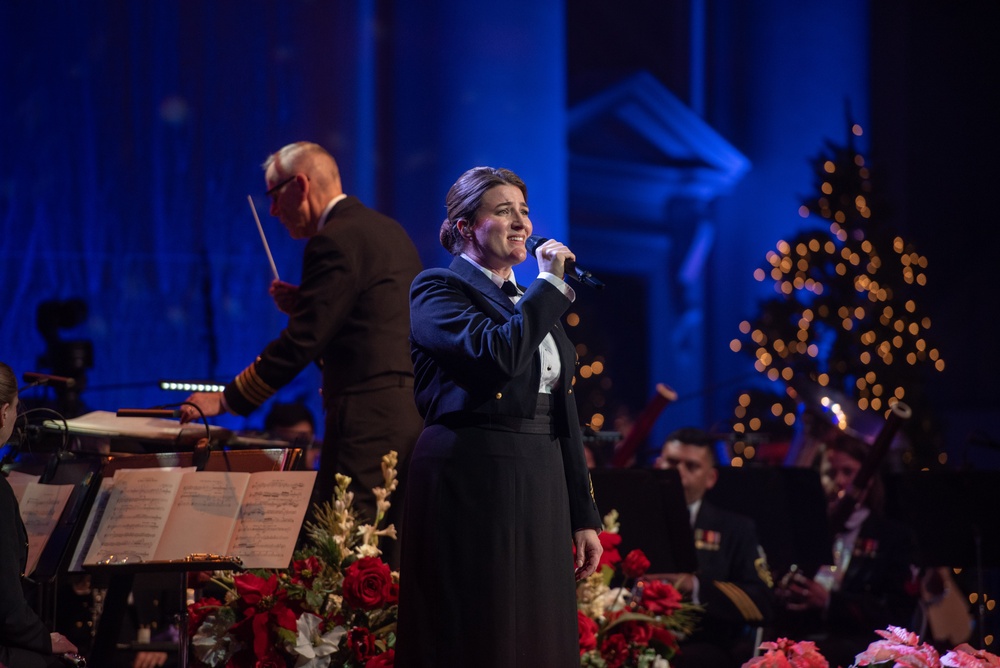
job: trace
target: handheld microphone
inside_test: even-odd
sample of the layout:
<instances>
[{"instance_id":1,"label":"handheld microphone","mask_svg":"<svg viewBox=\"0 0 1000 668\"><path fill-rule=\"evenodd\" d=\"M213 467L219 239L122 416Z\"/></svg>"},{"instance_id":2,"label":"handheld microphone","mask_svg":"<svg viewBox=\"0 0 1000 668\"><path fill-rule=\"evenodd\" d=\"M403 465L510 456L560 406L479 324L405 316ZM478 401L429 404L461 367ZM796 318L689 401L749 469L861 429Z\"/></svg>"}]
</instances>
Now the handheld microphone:
<instances>
[{"instance_id":1,"label":"handheld microphone","mask_svg":"<svg viewBox=\"0 0 1000 668\"><path fill-rule=\"evenodd\" d=\"M73 378L33 372L24 372L21 379L32 386L47 384L52 385L61 385L67 388L74 388L77 381Z\"/></svg>"},{"instance_id":2,"label":"handheld microphone","mask_svg":"<svg viewBox=\"0 0 1000 668\"><path fill-rule=\"evenodd\" d=\"M582 283L590 286L596 289L601 289L605 287L604 283L595 277L592 273L581 268L572 260L567 260L565 264L566 275ZM525 246L528 251L533 257L538 246L549 240L541 236L532 235L527 238L525 242Z\"/></svg>"}]
</instances>

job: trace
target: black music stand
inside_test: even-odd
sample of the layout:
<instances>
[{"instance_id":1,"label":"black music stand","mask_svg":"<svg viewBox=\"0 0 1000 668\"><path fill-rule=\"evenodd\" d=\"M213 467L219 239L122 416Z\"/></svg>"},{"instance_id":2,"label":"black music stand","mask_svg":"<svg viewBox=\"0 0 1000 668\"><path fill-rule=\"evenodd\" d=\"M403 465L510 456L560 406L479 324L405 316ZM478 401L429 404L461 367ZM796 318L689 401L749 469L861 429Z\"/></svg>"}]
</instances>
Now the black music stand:
<instances>
[{"instance_id":1,"label":"black music stand","mask_svg":"<svg viewBox=\"0 0 1000 668\"><path fill-rule=\"evenodd\" d=\"M190 641L187 630L187 612L184 604L186 597L187 576L189 572L223 570L242 570L242 565L238 559L225 557L206 559L193 556L185 560L155 561L133 564L94 564L83 567L89 572L106 574L109 580L107 600L125 600L132 588L135 575L141 573L179 573L181 611L178 617L178 668L187 668L188 664L187 646ZM116 624L103 624L103 632L99 628L89 659L95 666L104 665L112 660L112 653L117 647L114 636L121 625L121 617L116 613Z\"/></svg>"},{"instance_id":2,"label":"black music stand","mask_svg":"<svg viewBox=\"0 0 1000 668\"><path fill-rule=\"evenodd\" d=\"M617 509L619 516L621 541L619 549L623 557L633 549L641 549L650 561L650 573L689 573L698 570L692 531L678 471L667 470L602 468L591 471L595 499L602 515Z\"/></svg>"},{"instance_id":3,"label":"black music stand","mask_svg":"<svg viewBox=\"0 0 1000 668\"><path fill-rule=\"evenodd\" d=\"M747 516L755 522L759 541L765 551L772 573L781 574L788 572L793 566L813 573L822 565L832 563L832 541L827 527L826 500L817 470L798 467L721 467L716 486L707 492L705 498L719 507Z\"/></svg>"},{"instance_id":4,"label":"black music stand","mask_svg":"<svg viewBox=\"0 0 1000 668\"><path fill-rule=\"evenodd\" d=\"M893 485L900 518L909 526L917 541L919 566L980 567L1000 567L1000 520L996 508L996 495L1000 485L1000 471L922 471L898 476Z\"/></svg>"},{"instance_id":5,"label":"black music stand","mask_svg":"<svg viewBox=\"0 0 1000 668\"><path fill-rule=\"evenodd\" d=\"M41 452L19 452L9 466L11 470L39 477L39 482L45 484L70 485L74 487L58 521L49 537L33 571L27 574L29 580L37 586L34 595L39 616L53 629L56 625L56 580L71 545L75 544L75 539L84 509L88 508L95 487L94 482L97 478L107 458L96 454L72 452L45 451Z\"/></svg>"},{"instance_id":6,"label":"black music stand","mask_svg":"<svg viewBox=\"0 0 1000 668\"><path fill-rule=\"evenodd\" d=\"M28 575L37 580L48 580L55 576L86 502L92 484L101 470L106 458L94 453L53 452L20 452L9 467L13 471L39 476L39 483L58 485L75 485L58 523L47 542L34 571Z\"/></svg>"},{"instance_id":7,"label":"black music stand","mask_svg":"<svg viewBox=\"0 0 1000 668\"><path fill-rule=\"evenodd\" d=\"M109 662L117 646L117 636L126 612L128 595L132 589L135 574L143 572L178 572L181 579L181 623L179 627L181 638L178 655L180 668L187 666L186 609L184 605L187 573L191 571L210 570L230 570L232 565L216 560L189 560L191 561L152 562L133 564L87 565L85 571L110 575L102 613L95 633L92 651L89 657L94 665L104 665ZM298 448L277 448L264 450L211 450L202 470L211 471L232 471L247 472L292 470L300 463L302 451ZM105 477L113 476L117 469L131 468L189 467L195 465L195 454L191 452L172 452L113 456L105 464L101 473ZM94 485L84 517L89 517L99 485ZM74 544L78 543L84 522L79 522ZM69 569L75 569L71 563Z\"/></svg>"},{"instance_id":8,"label":"black music stand","mask_svg":"<svg viewBox=\"0 0 1000 668\"><path fill-rule=\"evenodd\" d=\"M996 490L1000 489L1000 471L921 471L902 475L893 479L894 498L900 518L910 529L916 540L918 565L924 567L947 567L971 569L975 574L979 595L978 624L980 635L980 647L985 647L985 610L984 569L1000 567L1000 521L996 509Z\"/></svg>"}]
</instances>

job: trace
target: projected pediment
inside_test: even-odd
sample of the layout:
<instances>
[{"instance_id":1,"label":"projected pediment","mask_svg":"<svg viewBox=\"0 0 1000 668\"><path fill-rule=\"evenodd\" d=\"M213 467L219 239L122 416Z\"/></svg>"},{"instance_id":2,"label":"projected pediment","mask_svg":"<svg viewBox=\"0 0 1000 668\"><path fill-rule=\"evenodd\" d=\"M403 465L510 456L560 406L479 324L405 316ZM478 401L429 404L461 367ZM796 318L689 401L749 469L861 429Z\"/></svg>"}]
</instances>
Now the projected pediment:
<instances>
[{"instance_id":1,"label":"projected pediment","mask_svg":"<svg viewBox=\"0 0 1000 668\"><path fill-rule=\"evenodd\" d=\"M626 211L637 217L659 219L671 197L679 197L709 200L729 190L749 169L749 161L650 74L642 72L570 109L569 117L570 184L573 198L590 199L598 191L607 205L617 211Z\"/></svg>"}]
</instances>

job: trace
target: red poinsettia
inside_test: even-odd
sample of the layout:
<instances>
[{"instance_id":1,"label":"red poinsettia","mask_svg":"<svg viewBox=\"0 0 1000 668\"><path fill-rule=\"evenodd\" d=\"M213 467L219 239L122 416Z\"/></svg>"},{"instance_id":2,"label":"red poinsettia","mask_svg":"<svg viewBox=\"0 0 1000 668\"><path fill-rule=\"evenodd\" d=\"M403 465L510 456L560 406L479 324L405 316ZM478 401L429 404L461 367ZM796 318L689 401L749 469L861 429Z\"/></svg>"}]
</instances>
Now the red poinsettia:
<instances>
[{"instance_id":1,"label":"red poinsettia","mask_svg":"<svg viewBox=\"0 0 1000 668\"><path fill-rule=\"evenodd\" d=\"M385 652L377 655L368 660L364 668L392 668L394 664L394 649L390 649Z\"/></svg>"},{"instance_id":2,"label":"red poinsettia","mask_svg":"<svg viewBox=\"0 0 1000 668\"><path fill-rule=\"evenodd\" d=\"M321 574L323 567L322 562L315 556L309 556L307 559L292 561L292 572L291 581L295 584L310 587L315 579Z\"/></svg>"},{"instance_id":3,"label":"red poinsettia","mask_svg":"<svg viewBox=\"0 0 1000 668\"><path fill-rule=\"evenodd\" d=\"M266 580L252 573L245 573L234 577L234 585L239 596L244 604L244 619L233 627L233 632L252 642L255 656L261 661L268 657L273 648L273 637L270 629L281 627L293 632L296 630L296 615L286 605L287 591L279 587L279 577L274 573Z\"/></svg>"},{"instance_id":4,"label":"red poinsettia","mask_svg":"<svg viewBox=\"0 0 1000 668\"><path fill-rule=\"evenodd\" d=\"M897 663L915 668L939 668L941 664L939 654L931 645L921 642L918 635L902 627L889 626L885 631L879 630L875 632L884 639L870 644L868 648L856 657L856 666L876 665L887 662Z\"/></svg>"},{"instance_id":5,"label":"red poinsettia","mask_svg":"<svg viewBox=\"0 0 1000 668\"><path fill-rule=\"evenodd\" d=\"M977 649L966 643L962 643L946 654L941 660L941 665L950 668L988 668L1000 666L1000 657L985 650Z\"/></svg>"},{"instance_id":6,"label":"red poinsettia","mask_svg":"<svg viewBox=\"0 0 1000 668\"><path fill-rule=\"evenodd\" d=\"M808 641L794 642L785 638L779 638L776 642L762 642L760 648L765 653L744 664L743 668L828 668L828 662L819 652L815 644Z\"/></svg>"}]
</instances>

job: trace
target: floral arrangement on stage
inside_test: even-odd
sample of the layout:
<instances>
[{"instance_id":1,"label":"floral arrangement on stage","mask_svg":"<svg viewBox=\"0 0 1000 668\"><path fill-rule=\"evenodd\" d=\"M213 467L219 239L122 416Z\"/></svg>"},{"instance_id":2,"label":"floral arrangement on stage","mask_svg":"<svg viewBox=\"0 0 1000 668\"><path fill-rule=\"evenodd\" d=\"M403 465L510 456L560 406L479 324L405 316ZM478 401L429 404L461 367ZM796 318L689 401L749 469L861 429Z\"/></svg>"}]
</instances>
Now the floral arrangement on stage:
<instances>
[{"instance_id":1,"label":"floral arrangement on stage","mask_svg":"<svg viewBox=\"0 0 1000 668\"><path fill-rule=\"evenodd\" d=\"M324 668L331 666L354 668L387 668L393 665L399 576L382 561L377 543L381 536L397 538L393 524L379 530L390 504L388 498L397 486L397 452L391 452L381 460L385 486L375 488L377 515L374 524L360 524L353 506L353 493L348 491L350 478L338 474L334 499L314 509L315 519L304 524L310 546L296 553L291 567L283 570L254 570L220 577L213 581L226 588L224 601L207 597L188 606L188 630L195 665L231 668Z\"/></svg>"},{"instance_id":2,"label":"floral arrangement on stage","mask_svg":"<svg viewBox=\"0 0 1000 668\"><path fill-rule=\"evenodd\" d=\"M890 626L885 630L875 631L882 639L871 643L865 651L857 655L852 668L870 667L899 668L987 668L1000 666L1000 657L984 650L978 650L964 643L949 651L942 657L934 647L921 641L918 635L900 627ZM766 653L743 664L743 668L829 668L829 664L811 641L795 642L781 637L777 642L762 642L760 647Z\"/></svg>"},{"instance_id":3,"label":"floral arrangement on stage","mask_svg":"<svg viewBox=\"0 0 1000 668\"><path fill-rule=\"evenodd\" d=\"M641 580L651 564L641 550L631 550L623 560L617 548L621 542L617 511L611 511L603 520L604 526L600 538L604 550L597 571L577 584L578 620L582 668L667 668L678 647L678 639L692 633L702 608L693 604L682 602L680 593L668 582ZM620 587L611 588L619 567L624 579Z\"/></svg>"}]
</instances>

